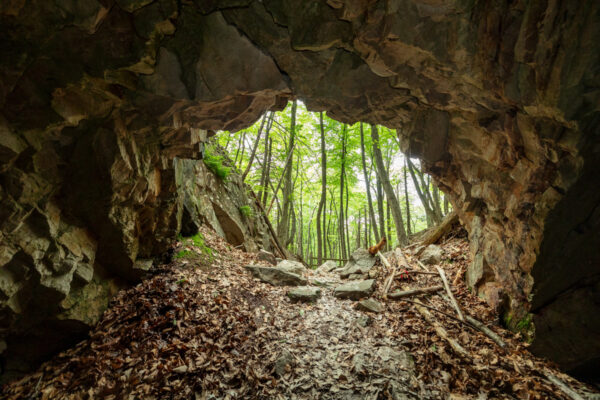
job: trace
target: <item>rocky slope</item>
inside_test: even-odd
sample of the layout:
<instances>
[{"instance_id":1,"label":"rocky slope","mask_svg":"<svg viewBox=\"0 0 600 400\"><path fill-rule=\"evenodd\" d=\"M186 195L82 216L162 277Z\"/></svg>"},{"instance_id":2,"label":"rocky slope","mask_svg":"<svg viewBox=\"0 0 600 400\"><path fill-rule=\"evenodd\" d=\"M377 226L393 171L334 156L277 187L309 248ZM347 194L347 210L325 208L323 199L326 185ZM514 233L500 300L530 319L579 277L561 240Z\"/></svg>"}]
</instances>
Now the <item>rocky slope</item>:
<instances>
[{"instance_id":1,"label":"rocky slope","mask_svg":"<svg viewBox=\"0 0 600 400\"><path fill-rule=\"evenodd\" d=\"M571 369L590 370L600 358L598 307L600 198L599 128L600 3L590 0L567 2L508 1L488 2L430 0L226 1L123 0L45 1L7 0L0 7L0 108L0 279L3 335L56 314L59 302L71 294L71 281L85 288L96 282L96 291L110 292L123 280L136 278L136 261L155 256L177 232L182 198L177 193L173 158L198 159L207 129L238 129L256 120L265 110L281 108L292 95L303 99L311 110L326 110L332 117L348 122L361 120L397 128L407 151L420 158L450 198L469 234L474 261L466 274L471 285L504 315L511 328L522 327L534 312L537 331L533 349Z\"/></svg>"}]
</instances>

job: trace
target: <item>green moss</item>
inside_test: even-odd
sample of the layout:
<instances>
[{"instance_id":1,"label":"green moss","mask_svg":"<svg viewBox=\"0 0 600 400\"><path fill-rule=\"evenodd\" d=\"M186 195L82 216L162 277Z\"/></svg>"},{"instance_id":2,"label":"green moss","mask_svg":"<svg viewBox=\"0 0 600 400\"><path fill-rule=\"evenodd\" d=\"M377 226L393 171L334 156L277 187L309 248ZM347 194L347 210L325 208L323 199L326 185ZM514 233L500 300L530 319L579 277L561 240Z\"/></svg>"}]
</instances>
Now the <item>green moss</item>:
<instances>
[{"instance_id":1,"label":"green moss","mask_svg":"<svg viewBox=\"0 0 600 400\"><path fill-rule=\"evenodd\" d=\"M230 168L223 165L223 156L216 155L211 152L207 149L205 154L203 160L208 169L219 178L223 180L226 180L230 174L231 170Z\"/></svg>"},{"instance_id":2,"label":"green moss","mask_svg":"<svg viewBox=\"0 0 600 400\"><path fill-rule=\"evenodd\" d=\"M527 314L524 318L517 322L516 327L517 331L529 331L532 327L532 314Z\"/></svg>"},{"instance_id":3,"label":"green moss","mask_svg":"<svg viewBox=\"0 0 600 400\"><path fill-rule=\"evenodd\" d=\"M240 213L245 217L249 217L249 218L253 217L253 211L251 207L247 205L244 205L239 208Z\"/></svg>"},{"instance_id":4,"label":"green moss","mask_svg":"<svg viewBox=\"0 0 600 400\"><path fill-rule=\"evenodd\" d=\"M190 250L182 250L177 253L176 253L174 257L176 259L190 258L193 254Z\"/></svg>"}]
</instances>

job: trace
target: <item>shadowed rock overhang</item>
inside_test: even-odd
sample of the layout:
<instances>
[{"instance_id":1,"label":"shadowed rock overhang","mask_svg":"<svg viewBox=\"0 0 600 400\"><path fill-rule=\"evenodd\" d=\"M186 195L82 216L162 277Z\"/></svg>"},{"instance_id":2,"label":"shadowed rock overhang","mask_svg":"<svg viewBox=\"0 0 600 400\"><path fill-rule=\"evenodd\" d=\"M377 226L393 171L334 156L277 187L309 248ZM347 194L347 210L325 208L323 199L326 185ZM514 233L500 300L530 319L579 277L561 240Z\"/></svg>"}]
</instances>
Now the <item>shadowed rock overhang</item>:
<instances>
[{"instance_id":1,"label":"shadowed rock overhang","mask_svg":"<svg viewBox=\"0 0 600 400\"><path fill-rule=\"evenodd\" d=\"M406 152L421 158L426 169L449 196L469 234L474 261L466 274L470 285L502 314L509 327L522 329L533 313L536 330L532 350L584 375L600 361L600 234L600 111L600 3L591 0L566 2L513 1L487 2L430 0L378 1L292 1L58 0L54 2L9 0L0 5L0 303L1 332L10 349L14 337L32 335L45 321L92 322L97 312L69 313L75 305L86 306L113 293L118 281L135 279L136 263L161 253L180 229L185 197L178 188L176 158L198 159L209 130L236 130L248 126L267 110L281 109L290 98L301 98L310 110L325 110L332 117L345 122L366 121L397 129Z\"/></svg>"}]
</instances>

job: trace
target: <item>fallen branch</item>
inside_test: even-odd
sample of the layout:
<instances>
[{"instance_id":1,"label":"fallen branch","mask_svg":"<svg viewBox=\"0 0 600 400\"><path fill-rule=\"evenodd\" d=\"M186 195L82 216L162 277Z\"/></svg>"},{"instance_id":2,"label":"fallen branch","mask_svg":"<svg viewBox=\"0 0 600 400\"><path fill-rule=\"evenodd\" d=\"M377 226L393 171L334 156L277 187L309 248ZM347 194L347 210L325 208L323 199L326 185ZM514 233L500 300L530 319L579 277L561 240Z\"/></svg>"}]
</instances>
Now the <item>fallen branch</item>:
<instances>
[{"instance_id":1,"label":"fallen branch","mask_svg":"<svg viewBox=\"0 0 600 400\"><path fill-rule=\"evenodd\" d=\"M584 398L557 377L548 371L544 371L543 373L546 378L552 383L558 387L569 397L574 400L584 400Z\"/></svg>"},{"instance_id":2,"label":"fallen branch","mask_svg":"<svg viewBox=\"0 0 600 400\"><path fill-rule=\"evenodd\" d=\"M417 259L416 261L421 268L425 271L429 271L429 270L422 262Z\"/></svg>"},{"instance_id":3,"label":"fallen branch","mask_svg":"<svg viewBox=\"0 0 600 400\"><path fill-rule=\"evenodd\" d=\"M391 272L384 284L383 293L383 298L387 300L387 293L389 290L393 281L396 271L396 267L392 268L389 262L385 256L380 252L377 252L377 254L380 258L386 269L391 269Z\"/></svg>"},{"instance_id":4,"label":"fallen branch","mask_svg":"<svg viewBox=\"0 0 600 400\"><path fill-rule=\"evenodd\" d=\"M415 302L415 306L418 312L426 319L429 324L433 326L436 332L440 337L448 342L448 343L457 354L466 359L471 359L468 352L454 339L450 337L448 333L445 329L431 314L423 305L420 301L416 300Z\"/></svg>"},{"instance_id":5,"label":"fallen branch","mask_svg":"<svg viewBox=\"0 0 600 400\"><path fill-rule=\"evenodd\" d=\"M450 302L455 309L460 320L464 321L465 320L462 312L460 307L451 290L445 274L444 270L442 269L438 266L434 267L436 268L443 282L443 284L448 295L450 300Z\"/></svg>"},{"instance_id":6,"label":"fallen branch","mask_svg":"<svg viewBox=\"0 0 600 400\"><path fill-rule=\"evenodd\" d=\"M274 243L276 248L280 252L283 259L288 259L286 252L284 248L281 244L273 227L260 201L257 196L251 188L250 192L254 199L257 206L260 210L269 230L271 234L271 238Z\"/></svg>"},{"instance_id":7,"label":"fallen branch","mask_svg":"<svg viewBox=\"0 0 600 400\"><path fill-rule=\"evenodd\" d=\"M417 295L422 294L434 293L443 290L443 286L439 285L441 286L436 286L416 289L412 289L398 292L391 293L387 296L393 300L400 299L404 297L408 297Z\"/></svg>"},{"instance_id":8,"label":"fallen branch","mask_svg":"<svg viewBox=\"0 0 600 400\"><path fill-rule=\"evenodd\" d=\"M456 213L452 212L445 217L441 223L430 231L425 238L421 241L421 245L424 246L422 250L417 253L419 254L423 251L425 247L438 241L442 236L451 231L452 228L455 223L458 222L458 217Z\"/></svg>"},{"instance_id":9,"label":"fallen branch","mask_svg":"<svg viewBox=\"0 0 600 400\"><path fill-rule=\"evenodd\" d=\"M465 318L467 322L476 328L487 336L499 346L503 349L506 349L506 343L494 332L483 323L468 315L466 315Z\"/></svg>"},{"instance_id":10,"label":"fallen branch","mask_svg":"<svg viewBox=\"0 0 600 400\"><path fill-rule=\"evenodd\" d=\"M440 275L436 272L434 272L415 270L405 270L400 273L402 274L412 274L429 275L433 275L438 276Z\"/></svg>"}]
</instances>

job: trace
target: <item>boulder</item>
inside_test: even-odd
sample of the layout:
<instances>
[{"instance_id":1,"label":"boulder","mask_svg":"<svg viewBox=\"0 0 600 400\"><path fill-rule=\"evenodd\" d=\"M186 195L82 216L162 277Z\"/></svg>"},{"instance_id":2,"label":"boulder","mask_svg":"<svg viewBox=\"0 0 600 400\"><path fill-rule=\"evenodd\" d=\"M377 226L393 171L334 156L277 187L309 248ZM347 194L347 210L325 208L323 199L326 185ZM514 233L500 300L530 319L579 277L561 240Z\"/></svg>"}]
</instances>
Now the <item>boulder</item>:
<instances>
[{"instance_id":1,"label":"boulder","mask_svg":"<svg viewBox=\"0 0 600 400\"><path fill-rule=\"evenodd\" d=\"M276 268L280 270L292 273L298 275L302 276L306 271L307 270L303 264L299 262L290 260L282 260L277 264Z\"/></svg>"},{"instance_id":2,"label":"boulder","mask_svg":"<svg viewBox=\"0 0 600 400\"><path fill-rule=\"evenodd\" d=\"M353 274L364 274L368 273L370 269L374 266L376 259L366 249L360 248L354 251L350 257L348 262L340 273L340 277L346 278Z\"/></svg>"},{"instance_id":3,"label":"boulder","mask_svg":"<svg viewBox=\"0 0 600 400\"><path fill-rule=\"evenodd\" d=\"M362 300L357 303L355 307L357 310L362 311L368 312L379 313L384 311L384 306L376 300L370 298L368 299Z\"/></svg>"},{"instance_id":4,"label":"boulder","mask_svg":"<svg viewBox=\"0 0 600 400\"><path fill-rule=\"evenodd\" d=\"M267 262L273 265L277 264L276 258L273 253L267 251L263 249L260 249L256 259Z\"/></svg>"},{"instance_id":5,"label":"boulder","mask_svg":"<svg viewBox=\"0 0 600 400\"><path fill-rule=\"evenodd\" d=\"M337 263L331 260L325 261L322 265L317 268L317 271L320 273L326 273L330 272L334 270L338 267Z\"/></svg>"},{"instance_id":6,"label":"boulder","mask_svg":"<svg viewBox=\"0 0 600 400\"><path fill-rule=\"evenodd\" d=\"M307 287L300 287L292 289L287 292L287 296L289 297L292 302L315 302L321 295L321 290L318 288L306 286Z\"/></svg>"},{"instance_id":7,"label":"boulder","mask_svg":"<svg viewBox=\"0 0 600 400\"><path fill-rule=\"evenodd\" d=\"M277 359L275 363L274 369L276 374L281 377L287 372L289 368L292 364L294 360L293 356L288 350L284 350Z\"/></svg>"},{"instance_id":8,"label":"boulder","mask_svg":"<svg viewBox=\"0 0 600 400\"><path fill-rule=\"evenodd\" d=\"M251 272L253 276L265 282L275 286L299 286L307 284L307 280L299 275L282 270L276 267L269 267L248 265L245 268Z\"/></svg>"},{"instance_id":9,"label":"boulder","mask_svg":"<svg viewBox=\"0 0 600 400\"><path fill-rule=\"evenodd\" d=\"M373 292L375 288L375 280L369 279L370 280L356 281L350 282L339 286L334 289L334 296L341 299L347 299L358 300L362 298L370 296Z\"/></svg>"},{"instance_id":10,"label":"boulder","mask_svg":"<svg viewBox=\"0 0 600 400\"><path fill-rule=\"evenodd\" d=\"M315 278L311 280L311 284L322 287L331 287L335 286L338 282L337 281L333 281L327 280L320 278Z\"/></svg>"},{"instance_id":11,"label":"boulder","mask_svg":"<svg viewBox=\"0 0 600 400\"><path fill-rule=\"evenodd\" d=\"M419 258L422 263L427 265L431 265L439 263L442 259L443 251L441 247L433 244L426 247Z\"/></svg>"}]
</instances>

